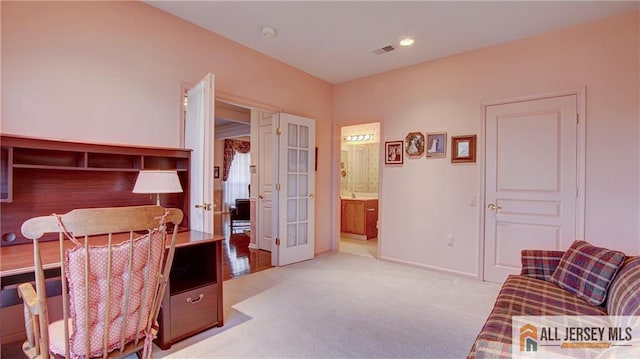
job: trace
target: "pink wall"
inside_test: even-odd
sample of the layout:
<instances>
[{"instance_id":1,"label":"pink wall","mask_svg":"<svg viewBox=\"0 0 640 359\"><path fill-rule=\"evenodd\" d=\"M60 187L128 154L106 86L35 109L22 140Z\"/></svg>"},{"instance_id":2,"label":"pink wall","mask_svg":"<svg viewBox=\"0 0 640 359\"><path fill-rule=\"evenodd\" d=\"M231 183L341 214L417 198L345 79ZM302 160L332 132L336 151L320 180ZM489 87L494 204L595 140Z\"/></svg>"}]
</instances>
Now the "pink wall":
<instances>
[{"instance_id":1,"label":"pink wall","mask_svg":"<svg viewBox=\"0 0 640 359\"><path fill-rule=\"evenodd\" d=\"M317 186L317 213L325 213L330 210L330 166L332 85L305 73L140 2L2 2L2 21L2 133L82 141L179 147L180 83L195 83L210 71L215 74L216 90L231 96L265 104L289 113L317 119L317 141L320 153ZM316 222L316 253L330 250L330 222L319 215Z\"/></svg>"},{"instance_id":2,"label":"pink wall","mask_svg":"<svg viewBox=\"0 0 640 359\"><path fill-rule=\"evenodd\" d=\"M196 83L206 72L216 73L216 91L317 120L317 141L320 155L317 176L317 214L328 213L337 208L329 199L337 196L332 131L332 115L337 123L352 123L361 119L382 119L383 140L403 139L408 131L447 131L449 135L480 133L481 104L485 101L587 86L587 140L586 239L594 243L640 254L640 197L639 60L639 11L572 28L411 67L335 86L139 2L1 2L2 30L2 133L95 142L166 146L178 146L180 83ZM480 164L453 167L448 160L407 160L402 168L384 168L381 188L383 257L475 275L478 267L479 207L468 207L469 196L479 197ZM330 249L330 238L337 230L327 216L316 216L316 254ZM444 246L446 235L455 234L456 245L452 248Z\"/></svg>"},{"instance_id":3,"label":"pink wall","mask_svg":"<svg viewBox=\"0 0 640 359\"><path fill-rule=\"evenodd\" d=\"M491 47L353 81L335 86L333 108L334 122L346 124L361 118L382 118L383 141L401 140L411 131L433 132L446 131L449 135L480 134L482 102L585 87L587 94L586 177L586 240L596 244L638 254L640 250L639 218L640 148L639 70L640 64L639 11L634 11L598 21L505 44ZM478 274L480 237L479 228L481 202L476 206L469 206L470 197L480 198L481 163L452 166L449 157L445 160L427 160L423 158L419 160L406 160L402 167L383 167L381 193L381 255L385 258L474 276ZM455 236L455 246L448 248L445 244L447 233Z\"/></svg>"}]
</instances>

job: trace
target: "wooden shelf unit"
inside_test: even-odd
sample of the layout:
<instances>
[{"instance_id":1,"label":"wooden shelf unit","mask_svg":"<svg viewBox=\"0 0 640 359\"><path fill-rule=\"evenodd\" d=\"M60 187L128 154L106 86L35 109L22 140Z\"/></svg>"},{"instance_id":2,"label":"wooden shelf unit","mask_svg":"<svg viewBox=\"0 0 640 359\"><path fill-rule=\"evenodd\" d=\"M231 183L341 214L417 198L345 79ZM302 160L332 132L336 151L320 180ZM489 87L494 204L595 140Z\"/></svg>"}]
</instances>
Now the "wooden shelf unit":
<instances>
[{"instance_id":1,"label":"wooden shelf unit","mask_svg":"<svg viewBox=\"0 0 640 359\"><path fill-rule=\"evenodd\" d=\"M172 194L162 194L161 199L163 206L181 208L186 215L181 227L188 228L190 150L183 149L103 144L95 144L7 135L0 135L0 204L2 208L0 215L2 231L0 235L0 246L31 243L20 235L20 227L23 221L34 216L55 213L64 213L75 208L124 206L153 204L155 196L136 194L131 193L138 171L155 169L170 170L177 170L184 192Z\"/></svg>"}]
</instances>

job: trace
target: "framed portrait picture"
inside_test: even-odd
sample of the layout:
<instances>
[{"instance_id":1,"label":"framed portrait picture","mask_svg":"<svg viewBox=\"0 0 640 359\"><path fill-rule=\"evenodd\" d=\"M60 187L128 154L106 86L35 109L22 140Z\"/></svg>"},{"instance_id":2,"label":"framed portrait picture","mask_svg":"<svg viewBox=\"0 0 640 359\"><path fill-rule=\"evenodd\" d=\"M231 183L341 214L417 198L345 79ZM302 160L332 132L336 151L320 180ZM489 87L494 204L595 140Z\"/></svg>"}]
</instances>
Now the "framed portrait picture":
<instances>
[{"instance_id":1,"label":"framed portrait picture","mask_svg":"<svg viewBox=\"0 0 640 359\"><path fill-rule=\"evenodd\" d=\"M452 136L452 150L451 163L476 162L476 135L468 135L464 136Z\"/></svg>"},{"instance_id":2,"label":"framed portrait picture","mask_svg":"<svg viewBox=\"0 0 640 359\"><path fill-rule=\"evenodd\" d=\"M216 178L216 179L220 177L220 167L218 166L214 166L214 178Z\"/></svg>"},{"instance_id":3,"label":"framed portrait picture","mask_svg":"<svg viewBox=\"0 0 640 359\"><path fill-rule=\"evenodd\" d=\"M446 158L446 152L447 136L446 132L442 132L438 133L426 133L426 158Z\"/></svg>"},{"instance_id":4,"label":"framed portrait picture","mask_svg":"<svg viewBox=\"0 0 640 359\"><path fill-rule=\"evenodd\" d=\"M403 141L386 141L385 144L385 164L403 164Z\"/></svg>"},{"instance_id":5,"label":"framed portrait picture","mask_svg":"<svg viewBox=\"0 0 640 359\"><path fill-rule=\"evenodd\" d=\"M405 150L408 156L413 157L419 157L423 155L425 147L425 140L424 135L420 132L411 132L406 135L405 141Z\"/></svg>"}]
</instances>

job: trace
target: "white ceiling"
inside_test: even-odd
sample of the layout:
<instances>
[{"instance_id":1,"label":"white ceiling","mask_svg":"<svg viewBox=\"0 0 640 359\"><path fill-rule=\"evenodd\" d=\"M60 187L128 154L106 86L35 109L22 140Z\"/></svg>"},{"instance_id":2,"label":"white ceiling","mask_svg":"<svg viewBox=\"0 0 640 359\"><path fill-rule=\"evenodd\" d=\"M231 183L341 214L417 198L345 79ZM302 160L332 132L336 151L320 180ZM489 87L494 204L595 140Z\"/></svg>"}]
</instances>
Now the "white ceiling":
<instances>
[{"instance_id":1,"label":"white ceiling","mask_svg":"<svg viewBox=\"0 0 640 359\"><path fill-rule=\"evenodd\" d=\"M334 84L423 62L565 27L639 7L640 1L388 1L145 1L150 5L170 13ZM409 48L399 48L397 41L404 35L414 36L416 43ZM269 38L262 35L261 28L264 24L277 28L277 37ZM397 50L381 55L372 54L372 50L392 44Z\"/></svg>"}]
</instances>

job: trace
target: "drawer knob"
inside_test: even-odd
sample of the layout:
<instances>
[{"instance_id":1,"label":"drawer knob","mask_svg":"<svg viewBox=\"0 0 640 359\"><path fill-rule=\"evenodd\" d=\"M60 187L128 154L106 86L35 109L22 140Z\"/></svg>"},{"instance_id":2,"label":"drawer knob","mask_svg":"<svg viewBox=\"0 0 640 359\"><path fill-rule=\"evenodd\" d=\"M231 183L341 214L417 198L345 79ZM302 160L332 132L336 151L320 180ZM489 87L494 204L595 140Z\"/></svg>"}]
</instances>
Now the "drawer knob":
<instances>
[{"instance_id":1,"label":"drawer knob","mask_svg":"<svg viewBox=\"0 0 640 359\"><path fill-rule=\"evenodd\" d=\"M195 300L190 297L189 296L186 300L188 303L195 304L199 303L204 297L204 294L202 293L200 294L199 295L197 299L195 299Z\"/></svg>"}]
</instances>

